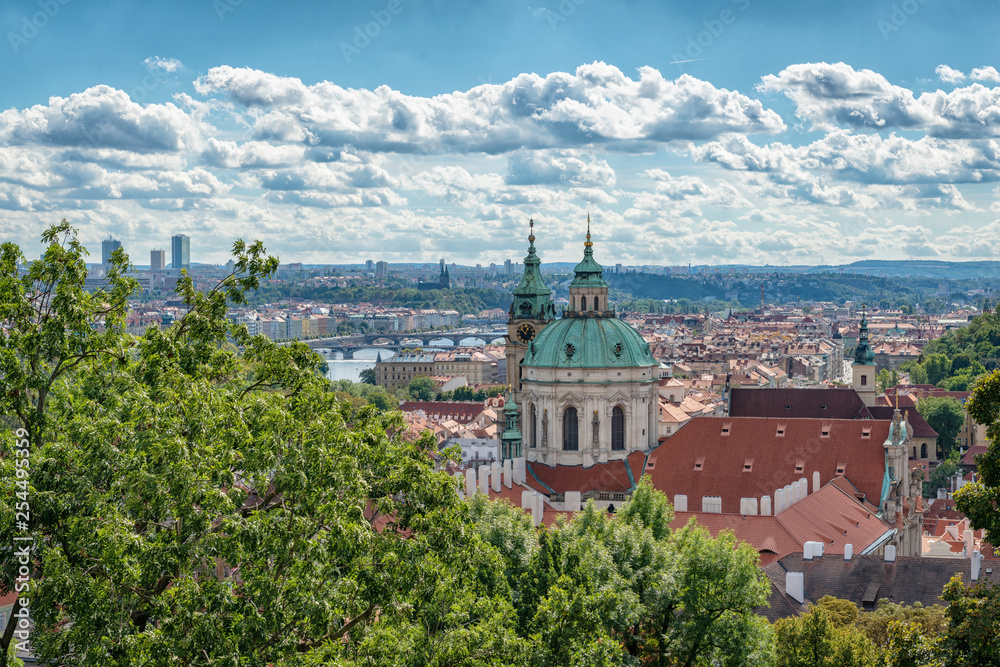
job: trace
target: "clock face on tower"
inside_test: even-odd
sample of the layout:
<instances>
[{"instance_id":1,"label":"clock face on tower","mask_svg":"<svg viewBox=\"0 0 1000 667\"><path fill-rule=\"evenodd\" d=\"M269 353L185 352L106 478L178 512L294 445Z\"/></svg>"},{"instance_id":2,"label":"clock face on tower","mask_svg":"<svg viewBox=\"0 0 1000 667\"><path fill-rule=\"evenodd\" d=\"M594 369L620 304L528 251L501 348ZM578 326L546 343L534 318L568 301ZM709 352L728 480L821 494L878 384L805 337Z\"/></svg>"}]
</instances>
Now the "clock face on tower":
<instances>
[{"instance_id":1,"label":"clock face on tower","mask_svg":"<svg viewBox=\"0 0 1000 667\"><path fill-rule=\"evenodd\" d=\"M516 333L519 341L526 343L532 340L535 335L535 331L532 325L527 323L523 323L518 328Z\"/></svg>"}]
</instances>

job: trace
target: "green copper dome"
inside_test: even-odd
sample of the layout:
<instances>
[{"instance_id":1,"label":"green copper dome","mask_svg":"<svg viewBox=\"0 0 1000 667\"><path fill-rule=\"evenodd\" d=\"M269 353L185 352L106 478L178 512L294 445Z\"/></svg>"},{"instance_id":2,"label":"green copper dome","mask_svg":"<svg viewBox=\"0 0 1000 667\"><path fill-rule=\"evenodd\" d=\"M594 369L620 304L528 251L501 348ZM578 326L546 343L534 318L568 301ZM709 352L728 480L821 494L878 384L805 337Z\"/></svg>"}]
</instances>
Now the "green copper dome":
<instances>
[{"instance_id":1,"label":"green copper dome","mask_svg":"<svg viewBox=\"0 0 1000 667\"><path fill-rule=\"evenodd\" d=\"M630 368L656 365L648 344L631 326L615 318L597 317L571 317L558 320L544 328L530 346L523 363L523 366L569 368Z\"/></svg>"}]
</instances>

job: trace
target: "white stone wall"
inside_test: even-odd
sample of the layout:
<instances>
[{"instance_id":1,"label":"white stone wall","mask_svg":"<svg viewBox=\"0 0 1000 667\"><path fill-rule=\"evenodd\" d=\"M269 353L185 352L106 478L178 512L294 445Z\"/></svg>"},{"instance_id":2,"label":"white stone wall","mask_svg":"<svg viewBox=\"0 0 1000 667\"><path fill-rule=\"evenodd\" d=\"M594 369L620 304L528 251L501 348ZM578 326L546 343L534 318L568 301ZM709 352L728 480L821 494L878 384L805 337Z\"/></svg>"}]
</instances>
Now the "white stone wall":
<instances>
[{"instance_id":1,"label":"white stone wall","mask_svg":"<svg viewBox=\"0 0 1000 667\"><path fill-rule=\"evenodd\" d=\"M634 368L612 369L525 368L521 410L523 427L524 451L528 460L551 465L592 465L596 463L626 458L631 452L649 450L656 444L658 433L656 416L658 391L658 380L655 366ZM563 414L569 406L578 409L578 451L563 451ZM612 451L612 411L617 405L623 409L625 418L624 450ZM532 443L531 407L537 410L537 443ZM597 416L596 440L594 422L595 411Z\"/></svg>"}]
</instances>

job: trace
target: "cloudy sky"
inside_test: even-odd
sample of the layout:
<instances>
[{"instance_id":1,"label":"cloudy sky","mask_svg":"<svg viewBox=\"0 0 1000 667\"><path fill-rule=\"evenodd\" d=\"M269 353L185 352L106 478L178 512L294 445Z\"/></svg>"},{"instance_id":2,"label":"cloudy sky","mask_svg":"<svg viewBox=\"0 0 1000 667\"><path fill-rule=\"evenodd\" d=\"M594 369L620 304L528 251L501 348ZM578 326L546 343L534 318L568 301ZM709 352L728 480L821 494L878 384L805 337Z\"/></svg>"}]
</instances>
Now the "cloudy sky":
<instances>
[{"instance_id":1,"label":"cloudy sky","mask_svg":"<svg viewBox=\"0 0 1000 667\"><path fill-rule=\"evenodd\" d=\"M75 223L92 253L99 256L101 239L114 234L140 265L175 232L190 235L193 262L223 262L233 238L260 239L285 262L338 263L374 260L485 263L523 257L527 220L534 217L542 261L575 261L590 212L598 260L606 264L841 263L864 259L997 259L1000 228L1000 3L956 0L708 0L704 1L488 0L477 2L410 0L269 2L265 0L7 0L0 12L0 240L18 242L34 257L41 228L64 217Z\"/></svg>"}]
</instances>

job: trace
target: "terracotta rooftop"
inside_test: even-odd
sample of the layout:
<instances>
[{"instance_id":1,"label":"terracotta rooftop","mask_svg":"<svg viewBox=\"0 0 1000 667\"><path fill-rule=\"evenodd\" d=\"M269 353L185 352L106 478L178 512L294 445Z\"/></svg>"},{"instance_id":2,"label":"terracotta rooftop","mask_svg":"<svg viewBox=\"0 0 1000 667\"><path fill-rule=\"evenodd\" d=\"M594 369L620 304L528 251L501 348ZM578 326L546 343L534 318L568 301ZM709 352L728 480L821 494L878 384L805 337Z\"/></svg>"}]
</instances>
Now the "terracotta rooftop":
<instances>
[{"instance_id":1,"label":"terracotta rooftop","mask_svg":"<svg viewBox=\"0 0 1000 667\"><path fill-rule=\"evenodd\" d=\"M650 475L656 488L666 493L671 500L679 494L688 496L689 508L699 508L704 496L722 497L722 513L739 513L741 498L771 496L773 503L775 490L801 478L807 478L811 488L813 472L818 470L822 485L839 476L847 478L864 499L877 505L880 499L885 465L884 443L891 423L886 421L864 420L785 419L742 417L700 417L691 421L649 454L645 472Z\"/></svg>"},{"instance_id":2,"label":"terracotta rooftop","mask_svg":"<svg viewBox=\"0 0 1000 667\"><path fill-rule=\"evenodd\" d=\"M776 517L801 546L807 541L819 541L824 543L824 552L830 554L843 554L846 544L852 544L857 554L881 540L893 527L877 517L871 509L859 503L854 497L835 484L827 484L817 492L794 504Z\"/></svg>"},{"instance_id":3,"label":"terracotta rooftop","mask_svg":"<svg viewBox=\"0 0 1000 667\"><path fill-rule=\"evenodd\" d=\"M592 491L619 492L628 492L641 477L646 455L642 452L632 452L625 461L620 460L597 464L589 467L560 465L552 467L538 462L527 462L526 484L532 488L547 495L551 493L564 493L568 491L579 491L584 494Z\"/></svg>"},{"instance_id":4,"label":"terracotta rooftop","mask_svg":"<svg viewBox=\"0 0 1000 667\"><path fill-rule=\"evenodd\" d=\"M399 405L399 411L410 413L422 411L431 419L435 415L439 415L438 420L451 419L461 424L472 422L484 411L485 407L482 402L414 401L406 401Z\"/></svg>"}]
</instances>

